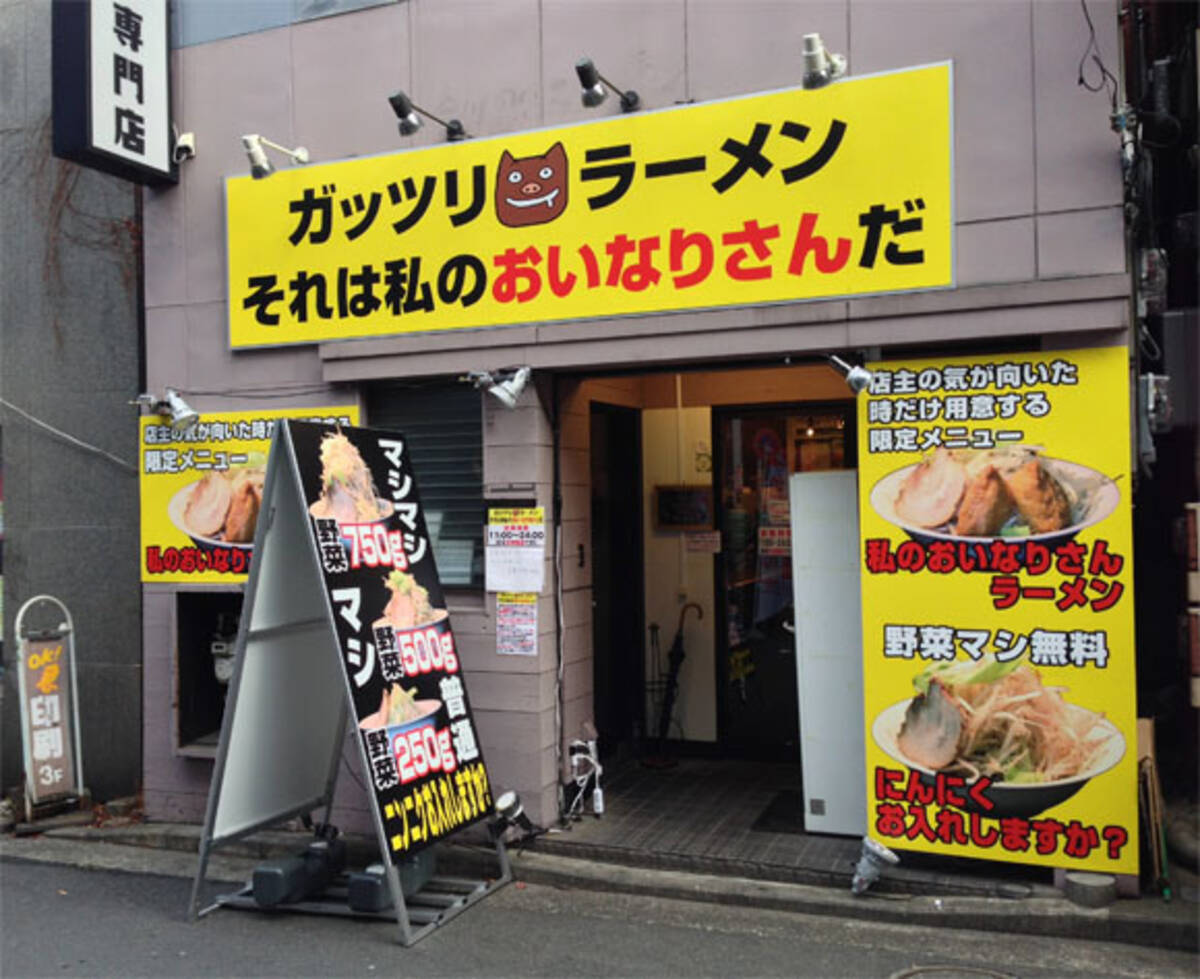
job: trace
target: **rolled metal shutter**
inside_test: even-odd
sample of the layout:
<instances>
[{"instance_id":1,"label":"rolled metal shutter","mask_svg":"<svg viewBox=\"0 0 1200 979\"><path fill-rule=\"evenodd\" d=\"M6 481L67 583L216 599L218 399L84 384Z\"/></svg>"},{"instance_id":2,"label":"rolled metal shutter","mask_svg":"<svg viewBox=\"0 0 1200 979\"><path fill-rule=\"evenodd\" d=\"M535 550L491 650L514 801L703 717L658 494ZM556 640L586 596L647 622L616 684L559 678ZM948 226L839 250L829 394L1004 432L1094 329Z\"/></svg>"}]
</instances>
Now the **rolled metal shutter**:
<instances>
[{"instance_id":1,"label":"rolled metal shutter","mask_svg":"<svg viewBox=\"0 0 1200 979\"><path fill-rule=\"evenodd\" d=\"M483 587L483 435L481 394L477 389L451 381L418 385L400 382L385 382L369 386L366 393L368 426L403 433L412 461L443 587Z\"/></svg>"}]
</instances>

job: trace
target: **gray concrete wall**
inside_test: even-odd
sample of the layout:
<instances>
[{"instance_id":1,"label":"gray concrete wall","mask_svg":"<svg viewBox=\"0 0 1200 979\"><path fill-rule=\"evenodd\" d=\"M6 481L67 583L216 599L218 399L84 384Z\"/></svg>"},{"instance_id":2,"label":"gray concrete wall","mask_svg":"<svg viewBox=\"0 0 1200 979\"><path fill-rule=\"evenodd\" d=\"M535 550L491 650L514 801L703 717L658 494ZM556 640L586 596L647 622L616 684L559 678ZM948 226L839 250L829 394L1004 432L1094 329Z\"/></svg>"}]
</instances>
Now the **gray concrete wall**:
<instances>
[{"instance_id":1,"label":"gray concrete wall","mask_svg":"<svg viewBox=\"0 0 1200 979\"><path fill-rule=\"evenodd\" d=\"M175 119L197 135L198 157L183 168L180 187L147 195L147 342L150 383L229 393L194 398L201 411L237 406L237 391L295 381L334 385L526 363L542 370L726 361L733 355L750 357L993 336L1118 335L1127 322L1118 149L1104 96L1079 89L1075 72L1088 35L1078 5L1021 0L1003 2L848 0L593 0L413 0L180 49L174 53ZM847 58L852 75L954 59L957 289L951 292L489 330L231 353L226 344L225 250L222 179L247 170L239 135L256 131L286 145L305 145L316 161L374 154L440 142L443 133L432 123L407 140L399 137L385 97L400 87L438 117L457 117L476 136L577 122L620 111L612 100L596 111L581 108L573 63L585 53L614 81L637 90L650 109L794 85L800 80L800 35L814 30ZM486 754L497 785L518 788L535 819L553 816L556 658L550 576L541 603L541 650L534 659L500 663L495 656L490 596L460 595L451 604ZM532 481L539 502L549 507L554 462L546 413L531 386L514 413L488 412L485 431L485 486ZM574 737L591 710L590 568L564 563L564 738ZM565 553L588 538L587 393L564 394L562 444ZM169 728L170 641L157 589L146 596L147 744ZM147 764L148 796L163 802L155 812L181 819L195 814L207 775L204 763L178 759L168 750ZM1089 3L1101 51L1116 65L1116 3Z\"/></svg>"},{"instance_id":2,"label":"gray concrete wall","mask_svg":"<svg viewBox=\"0 0 1200 979\"><path fill-rule=\"evenodd\" d=\"M0 783L6 791L22 779L12 624L23 601L46 592L65 602L75 621L84 780L99 801L135 793L141 778L141 642L138 562L137 411L127 403L139 393L137 187L51 157L51 5L43 0L0 2L0 389L5 483L3 772ZM93 447L85 449L31 421L27 415Z\"/></svg>"}]
</instances>

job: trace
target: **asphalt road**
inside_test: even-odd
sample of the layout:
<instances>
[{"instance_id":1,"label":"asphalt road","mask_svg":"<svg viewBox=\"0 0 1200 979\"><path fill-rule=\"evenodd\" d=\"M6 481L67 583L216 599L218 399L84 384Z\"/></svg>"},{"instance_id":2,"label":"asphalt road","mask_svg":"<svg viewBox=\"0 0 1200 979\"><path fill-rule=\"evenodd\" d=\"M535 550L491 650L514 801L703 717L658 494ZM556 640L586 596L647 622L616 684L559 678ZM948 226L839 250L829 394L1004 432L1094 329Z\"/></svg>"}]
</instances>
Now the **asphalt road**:
<instances>
[{"instance_id":1,"label":"asphalt road","mask_svg":"<svg viewBox=\"0 0 1200 979\"><path fill-rule=\"evenodd\" d=\"M6 859L0 862L0 974L9 979L40 976L254 977L429 976L824 976L889 977L915 967L954 966L953 971L919 969L912 975L940 979L1002 975L1026 977L1195 976L1199 962L1194 954L1115 944L879 924L853 920L529 885L511 885L500 889L409 949L395 943L396 925L337 918L221 909L196 922L185 920L191 882L185 878L98 870Z\"/></svg>"}]
</instances>

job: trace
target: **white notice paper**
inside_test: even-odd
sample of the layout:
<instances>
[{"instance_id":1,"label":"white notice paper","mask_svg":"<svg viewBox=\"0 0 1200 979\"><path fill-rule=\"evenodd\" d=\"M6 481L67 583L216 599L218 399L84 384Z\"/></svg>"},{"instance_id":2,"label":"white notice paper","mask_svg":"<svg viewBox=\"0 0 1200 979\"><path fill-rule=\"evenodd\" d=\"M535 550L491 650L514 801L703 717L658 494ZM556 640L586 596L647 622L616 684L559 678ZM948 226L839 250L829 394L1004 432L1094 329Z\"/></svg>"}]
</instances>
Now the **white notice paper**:
<instances>
[{"instance_id":1,"label":"white notice paper","mask_svg":"<svg viewBox=\"0 0 1200 979\"><path fill-rule=\"evenodd\" d=\"M542 592L544 577L545 539L544 507L529 508L489 508L485 552L485 573L487 590L493 592Z\"/></svg>"}]
</instances>

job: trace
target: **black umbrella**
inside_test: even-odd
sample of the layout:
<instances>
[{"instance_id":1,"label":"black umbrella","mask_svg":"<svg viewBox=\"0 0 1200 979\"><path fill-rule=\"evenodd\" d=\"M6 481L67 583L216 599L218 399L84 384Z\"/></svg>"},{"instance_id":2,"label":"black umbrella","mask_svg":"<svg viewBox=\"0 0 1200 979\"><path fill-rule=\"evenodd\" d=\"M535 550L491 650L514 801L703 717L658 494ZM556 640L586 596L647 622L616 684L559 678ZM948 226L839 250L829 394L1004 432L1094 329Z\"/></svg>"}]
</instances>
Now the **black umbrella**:
<instances>
[{"instance_id":1,"label":"black umbrella","mask_svg":"<svg viewBox=\"0 0 1200 979\"><path fill-rule=\"evenodd\" d=\"M658 726L658 737L660 742L664 740L668 733L674 704L677 694L679 673L685 656L683 645L683 630L686 613L690 609L695 609L700 620L704 616L700 605L690 601L681 608L677 631L668 654L668 669Z\"/></svg>"}]
</instances>

